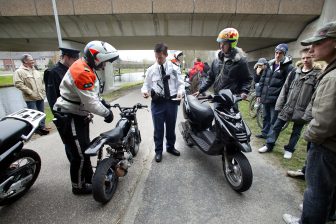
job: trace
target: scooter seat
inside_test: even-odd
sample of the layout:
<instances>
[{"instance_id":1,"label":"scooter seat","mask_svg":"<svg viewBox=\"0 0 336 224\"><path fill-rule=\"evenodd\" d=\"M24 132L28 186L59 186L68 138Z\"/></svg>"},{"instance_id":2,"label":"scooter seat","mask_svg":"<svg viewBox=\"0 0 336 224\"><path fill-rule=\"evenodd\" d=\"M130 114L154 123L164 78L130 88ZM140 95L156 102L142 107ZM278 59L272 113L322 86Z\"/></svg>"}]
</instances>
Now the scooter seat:
<instances>
[{"instance_id":1,"label":"scooter seat","mask_svg":"<svg viewBox=\"0 0 336 224\"><path fill-rule=\"evenodd\" d=\"M210 126L211 126L214 115L213 111L209 104L205 103L201 103L195 96L189 95L188 94L187 99L189 103L190 111L191 115L190 119L194 122L200 124L200 128L203 129L207 128Z\"/></svg>"},{"instance_id":2,"label":"scooter seat","mask_svg":"<svg viewBox=\"0 0 336 224\"><path fill-rule=\"evenodd\" d=\"M123 132L121 128L119 127L115 127L115 128L109 131L101 133L100 136L107 138L108 138L108 142L118 142L123 136Z\"/></svg>"},{"instance_id":3,"label":"scooter seat","mask_svg":"<svg viewBox=\"0 0 336 224\"><path fill-rule=\"evenodd\" d=\"M29 124L23 121L12 119L6 119L0 122L0 148L7 147L12 145L19 141L22 135L28 133Z\"/></svg>"}]
</instances>

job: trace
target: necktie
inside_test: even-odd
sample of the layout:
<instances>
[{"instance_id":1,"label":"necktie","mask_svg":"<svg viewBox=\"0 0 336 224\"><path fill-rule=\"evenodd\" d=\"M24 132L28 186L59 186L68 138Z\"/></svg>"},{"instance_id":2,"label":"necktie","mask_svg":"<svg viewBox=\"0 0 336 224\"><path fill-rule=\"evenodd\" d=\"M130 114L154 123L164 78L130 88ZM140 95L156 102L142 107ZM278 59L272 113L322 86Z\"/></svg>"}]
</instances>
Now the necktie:
<instances>
[{"instance_id":1,"label":"necktie","mask_svg":"<svg viewBox=\"0 0 336 224\"><path fill-rule=\"evenodd\" d=\"M170 97L170 93L168 79L170 78L166 77L166 73L164 68L162 64L161 66L161 73L163 81L164 89L164 95L166 99L169 99Z\"/></svg>"}]
</instances>

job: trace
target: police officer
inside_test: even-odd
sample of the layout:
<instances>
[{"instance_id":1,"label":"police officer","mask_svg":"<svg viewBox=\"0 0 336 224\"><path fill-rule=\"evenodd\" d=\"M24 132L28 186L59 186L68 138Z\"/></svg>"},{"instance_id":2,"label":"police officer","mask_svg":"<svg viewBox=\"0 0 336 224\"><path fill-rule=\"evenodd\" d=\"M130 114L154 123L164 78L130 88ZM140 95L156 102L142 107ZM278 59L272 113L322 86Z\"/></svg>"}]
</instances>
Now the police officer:
<instances>
[{"instance_id":1,"label":"police officer","mask_svg":"<svg viewBox=\"0 0 336 224\"><path fill-rule=\"evenodd\" d=\"M44 77L46 93L47 99L52 112L54 114L53 107L58 97L60 97L60 89L59 91L60 84L64 76L68 69L79 57L79 50L68 48L59 48L61 51L60 61L52 68L51 69L47 69L44 73ZM71 159L71 155L67 149L66 150L66 155L70 163ZM70 147L65 144L65 148Z\"/></svg>"},{"instance_id":2,"label":"police officer","mask_svg":"<svg viewBox=\"0 0 336 224\"><path fill-rule=\"evenodd\" d=\"M56 119L55 123L62 139L65 144L69 145L69 153L71 154L70 173L72 185L72 192L75 194L88 194L92 192L91 180L93 173L89 156L85 156L85 151L89 145L90 141L89 134L89 124L92 118L91 112L105 118L104 121L108 123L112 122L113 118L112 111L100 100L99 93L99 80L94 71L104 69L107 62L112 62L119 58L118 51L108 43L100 41L91 41L86 46L84 50L84 57L79 59L71 65L69 69L66 73L60 85L60 96L57 100L53 108Z\"/></svg>"},{"instance_id":3,"label":"police officer","mask_svg":"<svg viewBox=\"0 0 336 224\"><path fill-rule=\"evenodd\" d=\"M47 99L51 109L53 109L53 107L58 97L60 97L60 92L59 87L62 80L69 67L79 58L79 50L67 48L59 48L61 51L60 61L52 68L51 69L47 69L44 73L45 88L46 90Z\"/></svg>"},{"instance_id":4,"label":"police officer","mask_svg":"<svg viewBox=\"0 0 336 224\"><path fill-rule=\"evenodd\" d=\"M160 162L162 159L164 128L165 125L166 129L166 148L167 152L177 156L181 155L179 151L175 149L175 140L176 142L175 128L177 115L178 105L182 97L184 90L184 83L182 79L180 69L170 61L166 59L168 55L168 49L167 45L161 43L156 45L154 50L156 59L156 63L147 69L145 81L141 90L144 98L152 97L151 111L154 126L155 158L156 162Z\"/></svg>"}]
</instances>

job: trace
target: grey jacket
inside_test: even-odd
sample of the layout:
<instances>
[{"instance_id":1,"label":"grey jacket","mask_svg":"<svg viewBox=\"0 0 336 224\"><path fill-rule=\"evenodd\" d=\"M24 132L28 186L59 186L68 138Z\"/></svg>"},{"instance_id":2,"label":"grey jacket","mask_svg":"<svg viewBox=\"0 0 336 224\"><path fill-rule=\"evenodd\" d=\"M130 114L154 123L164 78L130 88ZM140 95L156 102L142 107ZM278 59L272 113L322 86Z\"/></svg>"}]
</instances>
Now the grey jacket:
<instances>
[{"instance_id":1,"label":"grey jacket","mask_svg":"<svg viewBox=\"0 0 336 224\"><path fill-rule=\"evenodd\" d=\"M332 151L336 153L336 115L335 117L336 105L336 60L329 64L323 73L318 78L319 83L315 92L312 97L312 116L313 118L310 122L304 134L304 139L308 141L316 144L320 144Z\"/></svg>"},{"instance_id":2,"label":"grey jacket","mask_svg":"<svg viewBox=\"0 0 336 224\"><path fill-rule=\"evenodd\" d=\"M293 69L288 76L277 100L275 106L275 110L280 111L278 118L285 121L291 120L297 122L304 123L303 119L302 119L306 109L316 88L317 79L315 78L321 73L321 69L315 67L307 74L302 73L302 66Z\"/></svg>"}]
</instances>

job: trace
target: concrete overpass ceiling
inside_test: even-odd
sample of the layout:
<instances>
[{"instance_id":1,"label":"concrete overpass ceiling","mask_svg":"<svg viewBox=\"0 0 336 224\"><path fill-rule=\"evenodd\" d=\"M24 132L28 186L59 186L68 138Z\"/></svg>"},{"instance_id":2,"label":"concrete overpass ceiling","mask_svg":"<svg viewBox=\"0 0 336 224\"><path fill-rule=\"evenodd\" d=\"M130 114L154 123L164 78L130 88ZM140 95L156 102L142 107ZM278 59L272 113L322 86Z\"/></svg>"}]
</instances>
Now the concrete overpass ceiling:
<instances>
[{"instance_id":1,"label":"concrete overpass ceiling","mask_svg":"<svg viewBox=\"0 0 336 224\"><path fill-rule=\"evenodd\" d=\"M109 41L118 49L152 49L155 42L168 41L171 48L189 49L212 50L217 48L216 37L221 30L226 27L234 27L238 29L241 37L239 43L245 50L250 51L268 47L279 42L296 40L303 29L313 20L319 16L323 5L323 0L203 0L116 0L57 0L62 35L63 39L73 40L84 43L93 39L99 39ZM51 4L51 0L26 0L25 8L22 8L21 0L0 0L0 30L0 50L23 50L36 51L57 49L58 44Z\"/></svg>"}]
</instances>

